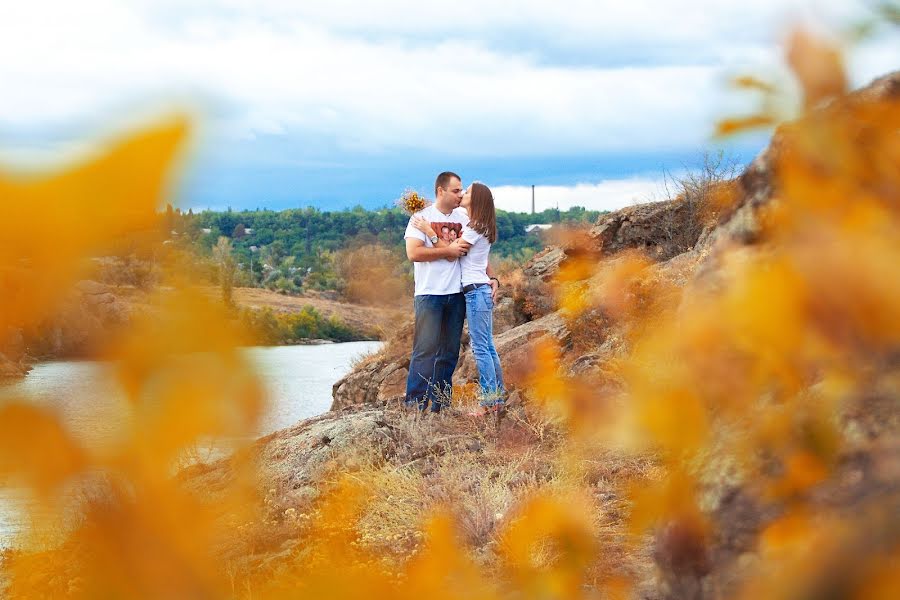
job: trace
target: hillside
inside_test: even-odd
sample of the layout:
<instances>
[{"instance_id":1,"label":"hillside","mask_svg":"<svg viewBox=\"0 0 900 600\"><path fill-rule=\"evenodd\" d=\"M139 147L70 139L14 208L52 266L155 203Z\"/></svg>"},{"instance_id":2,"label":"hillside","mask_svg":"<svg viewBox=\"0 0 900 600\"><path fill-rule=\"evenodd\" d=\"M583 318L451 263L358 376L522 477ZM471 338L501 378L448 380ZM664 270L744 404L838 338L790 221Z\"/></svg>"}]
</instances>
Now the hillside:
<instances>
[{"instance_id":1,"label":"hillside","mask_svg":"<svg viewBox=\"0 0 900 600\"><path fill-rule=\"evenodd\" d=\"M237 305L241 307L259 309L267 308L279 312L287 313L298 312L309 306L313 308L326 317L335 317L354 330L362 332L370 332L378 339L383 339L392 328L398 317L409 313L412 303L410 298L408 307L390 307L356 304L333 298L329 298L327 294L311 292L298 296L290 296L259 288L235 288L234 299Z\"/></svg>"}]
</instances>

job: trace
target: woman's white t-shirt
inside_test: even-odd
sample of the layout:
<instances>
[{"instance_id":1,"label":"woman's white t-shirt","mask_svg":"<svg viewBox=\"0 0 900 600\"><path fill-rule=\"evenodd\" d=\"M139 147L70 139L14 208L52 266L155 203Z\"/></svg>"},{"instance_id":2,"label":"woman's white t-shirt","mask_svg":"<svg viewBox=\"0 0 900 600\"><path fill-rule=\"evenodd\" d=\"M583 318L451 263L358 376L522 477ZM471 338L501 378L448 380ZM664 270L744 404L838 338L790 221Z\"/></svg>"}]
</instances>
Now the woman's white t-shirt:
<instances>
[{"instance_id":1,"label":"woman's white t-shirt","mask_svg":"<svg viewBox=\"0 0 900 600\"><path fill-rule=\"evenodd\" d=\"M491 244L485 236L479 233L467 225L464 225L461 238L472 245L467 254L459 259L461 270L461 280L463 286L478 283L491 283L486 271L488 264Z\"/></svg>"},{"instance_id":2,"label":"woman's white t-shirt","mask_svg":"<svg viewBox=\"0 0 900 600\"><path fill-rule=\"evenodd\" d=\"M450 261L442 258L433 261L423 262L414 262L415 295L444 295L457 293L461 291L461 269L460 260ZM439 231L442 224L454 227L459 231L467 224L469 219L467 213L458 207L448 215L443 214L432 204L414 215L410 220L405 233L405 238L410 238L422 240L427 248L434 247L425 234L413 226L412 222L415 217L421 216Z\"/></svg>"}]
</instances>

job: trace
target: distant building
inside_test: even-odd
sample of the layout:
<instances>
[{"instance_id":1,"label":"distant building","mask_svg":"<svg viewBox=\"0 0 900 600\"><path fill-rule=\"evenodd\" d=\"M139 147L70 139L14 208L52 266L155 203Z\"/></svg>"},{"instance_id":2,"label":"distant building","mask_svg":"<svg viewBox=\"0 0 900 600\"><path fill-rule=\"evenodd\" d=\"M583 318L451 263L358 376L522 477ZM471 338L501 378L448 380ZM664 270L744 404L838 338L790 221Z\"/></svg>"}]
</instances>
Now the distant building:
<instances>
[{"instance_id":1,"label":"distant building","mask_svg":"<svg viewBox=\"0 0 900 600\"><path fill-rule=\"evenodd\" d=\"M542 231L550 230L553 226L553 224L533 224L525 226L525 233L539 233Z\"/></svg>"},{"instance_id":2,"label":"distant building","mask_svg":"<svg viewBox=\"0 0 900 600\"><path fill-rule=\"evenodd\" d=\"M211 228L202 228L202 232L205 234L210 234L211 232Z\"/></svg>"},{"instance_id":3,"label":"distant building","mask_svg":"<svg viewBox=\"0 0 900 600\"><path fill-rule=\"evenodd\" d=\"M253 229L251 228L245 228L244 230L246 235L250 235L253 233Z\"/></svg>"}]
</instances>

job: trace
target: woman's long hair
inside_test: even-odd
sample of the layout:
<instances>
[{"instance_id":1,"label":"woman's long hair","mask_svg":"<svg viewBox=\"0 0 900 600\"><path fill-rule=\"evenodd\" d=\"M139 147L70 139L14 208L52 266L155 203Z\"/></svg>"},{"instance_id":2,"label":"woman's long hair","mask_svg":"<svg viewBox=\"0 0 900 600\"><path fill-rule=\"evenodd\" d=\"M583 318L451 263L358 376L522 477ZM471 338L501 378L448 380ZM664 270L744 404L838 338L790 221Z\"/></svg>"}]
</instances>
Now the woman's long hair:
<instances>
[{"instance_id":1,"label":"woman's long hair","mask_svg":"<svg viewBox=\"0 0 900 600\"><path fill-rule=\"evenodd\" d=\"M492 192L487 186L481 183L476 182L471 185L471 203L469 207L470 217L469 227L481 234L492 244L496 242L497 237L496 214Z\"/></svg>"}]
</instances>

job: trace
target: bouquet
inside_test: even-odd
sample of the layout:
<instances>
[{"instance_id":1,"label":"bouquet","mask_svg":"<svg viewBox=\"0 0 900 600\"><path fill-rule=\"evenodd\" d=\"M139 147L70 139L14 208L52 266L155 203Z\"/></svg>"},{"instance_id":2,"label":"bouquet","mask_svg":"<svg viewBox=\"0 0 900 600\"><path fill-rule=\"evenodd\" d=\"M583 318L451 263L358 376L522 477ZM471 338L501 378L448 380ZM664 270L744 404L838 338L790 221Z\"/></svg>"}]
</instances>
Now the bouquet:
<instances>
[{"instance_id":1,"label":"bouquet","mask_svg":"<svg viewBox=\"0 0 900 600\"><path fill-rule=\"evenodd\" d=\"M413 189L407 189L401 196L396 203L405 213L411 216L425 208L428 204L425 198Z\"/></svg>"}]
</instances>

